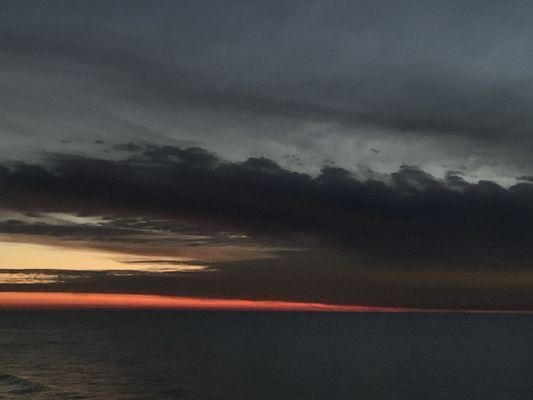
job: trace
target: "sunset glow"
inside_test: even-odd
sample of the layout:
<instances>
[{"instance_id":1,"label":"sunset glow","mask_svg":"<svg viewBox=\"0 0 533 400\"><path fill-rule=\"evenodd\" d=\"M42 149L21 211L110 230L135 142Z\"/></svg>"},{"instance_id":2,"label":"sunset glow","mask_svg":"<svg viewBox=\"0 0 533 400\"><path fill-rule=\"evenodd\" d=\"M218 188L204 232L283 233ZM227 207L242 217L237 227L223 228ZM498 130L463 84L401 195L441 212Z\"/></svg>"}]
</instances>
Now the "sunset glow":
<instances>
[{"instance_id":1,"label":"sunset glow","mask_svg":"<svg viewBox=\"0 0 533 400\"><path fill-rule=\"evenodd\" d=\"M44 269L67 270L84 270L88 271L105 270L119 270L182 271L186 272L203 270L207 268L202 265L193 265L186 263L187 259L168 259L168 264L161 261L161 257L155 257L157 262L153 263L153 257L145 257L87 249L80 249L30 243L8 242L0 242L0 269ZM0 283L4 283L1 277L0 275ZM185 261L181 265L179 261ZM19 256L24 253L24 257ZM131 262L132 257L135 261Z\"/></svg>"},{"instance_id":2,"label":"sunset glow","mask_svg":"<svg viewBox=\"0 0 533 400\"><path fill-rule=\"evenodd\" d=\"M116 260L116 255L108 253L95 251L66 248L37 244L10 242L0 242L0 253L2 256L0 259L0 268L21 269L41 268L58 269L78 269L83 270L106 269L124 269L124 267L120 262ZM127 268L131 269L131 265Z\"/></svg>"},{"instance_id":3,"label":"sunset glow","mask_svg":"<svg viewBox=\"0 0 533 400\"><path fill-rule=\"evenodd\" d=\"M434 309L399 307L385 307L350 305L341 305L306 302L230 299L195 298L185 297L131 294L83 293L23 292L0 292L0 310L19 309L33 310L42 309L151 309L186 310L243 311L314 312L340 312L363 313L373 312L394 313L480 313L503 314L507 313L518 314L532 314L533 311L481 310L466 309L462 310L446 309Z\"/></svg>"}]
</instances>

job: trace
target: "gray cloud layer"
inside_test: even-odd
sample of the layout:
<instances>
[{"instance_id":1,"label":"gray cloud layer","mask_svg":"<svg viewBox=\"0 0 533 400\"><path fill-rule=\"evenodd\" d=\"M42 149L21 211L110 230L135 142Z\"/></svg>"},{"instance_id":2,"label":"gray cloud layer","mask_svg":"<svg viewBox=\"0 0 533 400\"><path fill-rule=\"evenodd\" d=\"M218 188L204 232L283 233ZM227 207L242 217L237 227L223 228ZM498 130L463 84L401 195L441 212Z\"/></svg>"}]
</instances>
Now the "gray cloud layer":
<instances>
[{"instance_id":1,"label":"gray cloud layer","mask_svg":"<svg viewBox=\"0 0 533 400\"><path fill-rule=\"evenodd\" d=\"M500 2L345 2L327 3L315 1L295 2L206 1L191 2L9 2L2 3L0 30L2 55L7 64L4 85L11 89L4 99L10 117L4 123L4 132L30 133L44 124L44 142L72 135L76 138L141 138L146 135L199 141L227 156L246 158L251 153L281 160L286 153L304 156L307 150L317 154L319 161L303 160L316 168L327 158L353 170L360 162L388 172L405 162L423 165L436 174L463 165L469 174L511 184L513 176L531 173L530 157L525 148L531 144L533 91L530 67L532 59L531 3L519 2L509 6ZM353 158L336 152L348 144ZM417 156L407 155L410 146L420 150ZM35 92L36 80L40 80L44 90ZM227 147L228 139L237 144L233 150ZM324 141L329 136L342 145ZM21 99L19 106L8 99ZM380 154L370 151L379 145ZM24 92L24 82L32 84Z\"/></svg>"}]
</instances>

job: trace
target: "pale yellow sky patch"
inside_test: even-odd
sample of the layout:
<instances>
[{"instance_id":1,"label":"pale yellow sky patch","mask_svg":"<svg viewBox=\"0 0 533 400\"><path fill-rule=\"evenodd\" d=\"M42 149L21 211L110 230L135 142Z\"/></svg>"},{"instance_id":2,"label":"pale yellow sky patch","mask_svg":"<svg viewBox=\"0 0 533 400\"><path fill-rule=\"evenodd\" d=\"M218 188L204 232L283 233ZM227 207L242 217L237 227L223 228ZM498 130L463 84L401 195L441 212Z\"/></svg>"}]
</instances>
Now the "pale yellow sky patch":
<instances>
[{"instance_id":1,"label":"pale yellow sky patch","mask_svg":"<svg viewBox=\"0 0 533 400\"><path fill-rule=\"evenodd\" d=\"M73 270L122 270L179 271L187 272L207 269L203 265L193 265L188 263L189 259L179 258L168 259L168 264L159 257L143 257L96 250L89 250L48 245L13 242L0 242L0 269L50 269ZM133 264L127 261L136 261Z\"/></svg>"},{"instance_id":2,"label":"pale yellow sky patch","mask_svg":"<svg viewBox=\"0 0 533 400\"><path fill-rule=\"evenodd\" d=\"M57 269L94 270L117 269L134 269L130 266L119 261L116 254L97 251L76 249L71 249L60 247L35 244L11 242L0 242L0 268L7 269L31 269L36 268Z\"/></svg>"}]
</instances>

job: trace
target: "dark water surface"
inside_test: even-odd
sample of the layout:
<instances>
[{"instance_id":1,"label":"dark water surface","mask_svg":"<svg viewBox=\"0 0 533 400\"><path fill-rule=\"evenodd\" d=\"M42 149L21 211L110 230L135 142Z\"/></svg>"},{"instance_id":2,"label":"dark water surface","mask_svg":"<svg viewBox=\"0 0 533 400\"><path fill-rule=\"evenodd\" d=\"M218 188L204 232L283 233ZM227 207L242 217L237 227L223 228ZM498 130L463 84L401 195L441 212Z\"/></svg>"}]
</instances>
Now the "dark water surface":
<instances>
[{"instance_id":1,"label":"dark water surface","mask_svg":"<svg viewBox=\"0 0 533 400\"><path fill-rule=\"evenodd\" d=\"M533 399L533 316L515 315L343 314L297 313L238 313L138 311L73 311L67 312L0 312L0 399L349 399L467 399Z\"/></svg>"}]
</instances>

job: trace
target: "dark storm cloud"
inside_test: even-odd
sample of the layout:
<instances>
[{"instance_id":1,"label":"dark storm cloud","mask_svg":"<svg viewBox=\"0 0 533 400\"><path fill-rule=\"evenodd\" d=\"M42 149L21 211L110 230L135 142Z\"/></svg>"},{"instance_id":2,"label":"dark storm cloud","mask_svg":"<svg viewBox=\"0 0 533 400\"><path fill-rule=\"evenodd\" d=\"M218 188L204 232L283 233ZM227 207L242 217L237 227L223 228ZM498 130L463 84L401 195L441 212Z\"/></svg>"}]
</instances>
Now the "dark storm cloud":
<instances>
[{"instance_id":1,"label":"dark storm cloud","mask_svg":"<svg viewBox=\"0 0 533 400\"><path fill-rule=\"evenodd\" d=\"M530 2L517 2L510 6L501 2L457 1L438 2L342 1L331 3L312 1L277 2L241 1L124 2L8 1L2 3L0 35L3 49L20 54L46 55L63 59L67 70L72 60L120 70L122 77L128 77L123 89L123 96L149 98L151 102L183 102L200 107L230 107L243 112L255 112L279 115L294 115L358 125L373 125L397 131L448 132L499 142L518 137L528 140L532 128L533 82L529 66L533 60L531 19L533 7Z\"/></svg>"},{"instance_id":2,"label":"dark storm cloud","mask_svg":"<svg viewBox=\"0 0 533 400\"><path fill-rule=\"evenodd\" d=\"M374 179L360 180L344 169L326 166L318 177L290 171L265 158L252 158L240 163L226 162L199 147L185 149L169 146L139 145L143 149L123 159L113 160L67 155L52 155L46 165L16 164L0 167L0 189L3 193L0 204L3 208L26 212L60 212L110 216L111 221L101 229L138 229L140 222L127 223L129 217L165 220L152 223L151 230L176 222L175 230L188 223L203 227L204 232L222 232L228 237L250 237L258 242L302 248L313 246L350 252L359 263L402 266L417 265L453 266L494 265L510 266L530 265L533 258L531 227L533 220L533 184L521 183L506 189L488 180L473 184L463 181L457 172L451 171L445 180L440 180L413 166L405 166L388 177L388 183ZM8 221L2 229L22 229L16 224ZM42 232L43 226L36 226L36 233Z\"/></svg>"}]
</instances>

